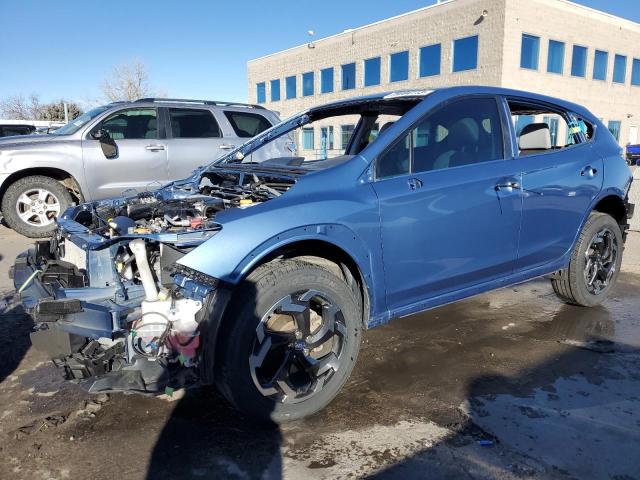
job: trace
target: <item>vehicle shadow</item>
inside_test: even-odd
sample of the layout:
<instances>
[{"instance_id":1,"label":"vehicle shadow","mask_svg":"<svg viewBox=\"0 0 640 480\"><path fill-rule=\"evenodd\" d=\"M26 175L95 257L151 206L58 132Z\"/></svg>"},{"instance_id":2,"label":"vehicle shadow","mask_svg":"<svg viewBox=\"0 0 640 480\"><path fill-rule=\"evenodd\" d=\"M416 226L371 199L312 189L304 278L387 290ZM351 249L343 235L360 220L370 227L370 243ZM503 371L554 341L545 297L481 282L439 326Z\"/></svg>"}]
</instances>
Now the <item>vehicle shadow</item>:
<instances>
[{"instance_id":1,"label":"vehicle shadow","mask_svg":"<svg viewBox=\"0 0 640 480\"><path fill-rule=\"evenodd\" d=\"M147 480L190 478L194 477L210 479L251 478L261 478L276 479L282 478L282 461L280 453L282 438L279 427L275 424L262 424L251 418L245 417L233 408L213 385L189 390L183 398L178 401L155 444L148 467L146 476ZM255 305L255 294L248 294L245 300ZM253 321L257 322L261 316L257 312ZM247 363L249 358L247 351Z\"/></svg>"},{"instance_id":2,"label":"vehicle shadow","mask_svg":"<svg viewBox=\"0 0 640 480\"><path fill-rule=\"evenodd\" d=\"M376 480L438 478L480 478L541 476L547 478L634 478L640 468L640 459L632 453L640 435L632 430L625 432L625 420L620 418L620 411L636 409L640 400L633 396L619 400L626 388L637 388L631 382L639 377L629 366L638 360L631 360L625 367L619 357L639 358L640 349L622 342L611 341L617 325L607 310L601 307L583 308L564 305L547 324L532 333L535 340L555 340L564 353L550 356L513 376L488 374L474 377L466 386L464 421L445 426L452 431L447 437L426 448L365 478ZM620 401L630 403L625 407L618 406ZM617 383L629 380L627 387ZM579 470L568 472L569 466Z\"/></svg>"},{"instance_id":3,"label":"vehicle shadow","mask_svg":"<svg viewBox=\"0 0 640 480\"><path fill-rule=\"evenodd\" d=\"M18 300L18 296L11 293L0 294L0 384L15 371L31 346L30 335L34 325L32 319L23 309Z\"/></svg>"}]
</instances>

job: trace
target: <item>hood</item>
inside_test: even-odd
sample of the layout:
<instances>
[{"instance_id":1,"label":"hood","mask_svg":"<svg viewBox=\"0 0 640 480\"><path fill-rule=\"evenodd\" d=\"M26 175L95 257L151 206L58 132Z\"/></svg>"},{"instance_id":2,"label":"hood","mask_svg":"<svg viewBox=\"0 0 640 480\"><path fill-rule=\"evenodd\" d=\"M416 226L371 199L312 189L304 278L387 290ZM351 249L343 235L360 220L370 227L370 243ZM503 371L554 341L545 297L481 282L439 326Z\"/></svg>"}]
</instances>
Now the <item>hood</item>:
<instances>
[{"instance_id":1,"label":"hood","mask_svg":"<svg viewBox=\"0 0 640 480\"><path fill-rule=\"evenodd\" d=\"M69 139L65 136L59 136L44 134L35 134L31 135L12 136L0 138L0 148L11 148L15 146L23 147L32 144L37 144L39 145L45 143L56 143Z\"/></svg>"}]
</instances>

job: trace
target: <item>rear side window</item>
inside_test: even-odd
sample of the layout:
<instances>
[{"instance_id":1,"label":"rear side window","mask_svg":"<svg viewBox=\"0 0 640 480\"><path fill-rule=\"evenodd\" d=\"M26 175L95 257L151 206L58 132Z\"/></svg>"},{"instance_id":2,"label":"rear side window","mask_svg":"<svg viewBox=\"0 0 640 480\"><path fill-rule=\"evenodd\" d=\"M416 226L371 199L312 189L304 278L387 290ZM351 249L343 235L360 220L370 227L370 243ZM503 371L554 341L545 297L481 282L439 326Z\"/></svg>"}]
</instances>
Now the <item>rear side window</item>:
<instances>
[{"instance_id":1,"label":"rear side window","mask_svg":"<svg viewBox=\"0 0 640 480\"><path fill-rule=\"evenodd\" d=\"M0 136L6 136L27 135L32 133L36 130L34 127L24 126L8 126L0 128Z\"/></svg>"},{"instance_id":2,"label":"rear side window","mask_svg":"<svg viewBox=\"0 0 640 480\"><path fill-rule=\"evenodd\" d=\"M583 142L581 135L588 139L593 138L594 130L593 125L581 119L576 121L572 120L568 112L557 106L551 107L534 103L529 103L525 100L515 99L508 101L513 124L516 134L520 156L553 152Z\"/></svg>"},{"instance_id":3,"label":"rear side window","mask_svg":"<svg viewBox=\"0 0 640 480\"><path fill-rule=\"evenodd\" d=\"M198 109L191 109L169 108L169 114L172 136L174 138L212 138L221 137L220 129L218 124L210 111Z\"/></svg>"},{"instance_id":4,"label":"rear side window","mask_svg":"<svg viewBox=\"0 0 640 480\"><path fill-rule=\"evenodd\" d=\"M259 114L253 113L229 111L225 111L224 113L237 136L243 138L252 138L272 126L270 122L263 116Z\"/></svg>"}]
</instances>

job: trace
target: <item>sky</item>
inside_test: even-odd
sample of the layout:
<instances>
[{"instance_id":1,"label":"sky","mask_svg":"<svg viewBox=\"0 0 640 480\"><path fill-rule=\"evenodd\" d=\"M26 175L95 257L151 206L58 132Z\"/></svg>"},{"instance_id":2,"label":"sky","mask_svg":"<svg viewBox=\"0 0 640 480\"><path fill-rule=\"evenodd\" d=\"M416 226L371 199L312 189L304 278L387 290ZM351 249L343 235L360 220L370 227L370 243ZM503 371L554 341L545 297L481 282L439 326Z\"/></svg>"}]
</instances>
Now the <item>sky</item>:
<instances>
[{"instance_id":1,"label":"sky","mask_svg":"<svg viewBox=\"0 0 640 480\"><path fill-rule=\"evenodd\" d=\"M37 94L44 103L62 98L86 104L100 97L100 84L114 66L139 58L148 66L151 85L173 97L243 101L247 99L246 62L251 59L308 42L307 30L314 30L317 39L432 4L434 0L239 0L141 0L79 1L0 0L0 100L9 96ZM640 23L640 0L577 0L582 4Z\"/></svg>"}]
</instances>

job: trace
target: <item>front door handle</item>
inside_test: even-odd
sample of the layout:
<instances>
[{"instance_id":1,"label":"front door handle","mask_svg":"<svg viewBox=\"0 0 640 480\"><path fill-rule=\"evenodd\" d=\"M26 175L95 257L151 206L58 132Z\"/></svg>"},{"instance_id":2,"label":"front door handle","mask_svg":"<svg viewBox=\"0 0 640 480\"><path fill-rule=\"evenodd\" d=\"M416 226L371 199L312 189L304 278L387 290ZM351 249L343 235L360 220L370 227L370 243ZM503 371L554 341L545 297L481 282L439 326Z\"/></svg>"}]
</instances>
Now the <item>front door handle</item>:
<instances>
[{"instance_id":1,"label":"front door handle","mask_svg":"<svg viewBox=\"0 0 640 480\"><path fill-rule=\"evenodd\" d=\"M410 178L407 182L410 189L410 190L414 191L422 187L423 183L422 181L416 178Z\"/></svg>"},{"instance_id":2,"label":"front door handle","mask_svg":"<svg viewBox=\"0 0 640 480\"><path fill-rule=\"evenodd\" d=\"M145 148L146 150L155 152L157 151L161 151L165 150L165 146L163 145L147 145Z\"/></svg>"},{"instance_id":3,"label":"front door handle","mask_svg":"<svg viewBox=\"0 0 640 480\"><path fill-rule=\"evenodd\" d=\"M585 177L589 178L593 178L597 174L597 170L590 166L587 166L582 170L580 174Z\"/></svg>"},{"instance_id":4,"label":"front door handle","mask_svg":"<svg viewBox=\"0 0 640 480\"><path fill-rule=\"evenodd\" d=\"M230 150L236 148L236 145L230 144L222 144L218 147L221 149L226 150Z\"/></svg>"},{"instance_id":5,"label":"front door handle","mask_svg":"<svg viewBox=\"0 0 640 480\"><path fill-rule=\"evenodd\" d=\"M495 190L498 191L502 191L511 192L515 189L521 189L520 184L516 181L505 181L507 182L496 184L495 186Z\"/></svg>"}]
</instances>

